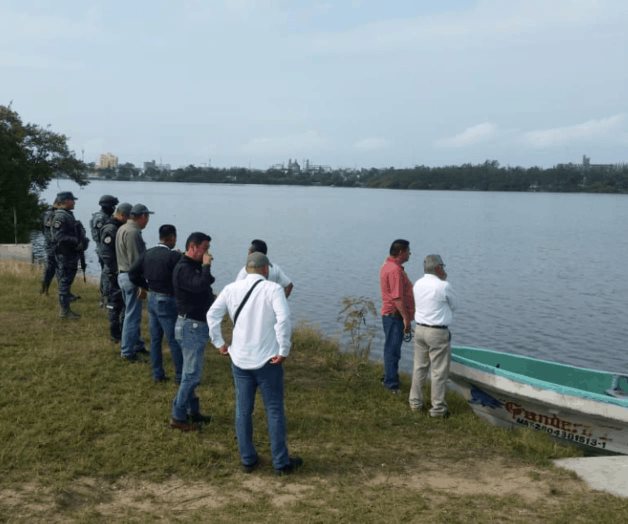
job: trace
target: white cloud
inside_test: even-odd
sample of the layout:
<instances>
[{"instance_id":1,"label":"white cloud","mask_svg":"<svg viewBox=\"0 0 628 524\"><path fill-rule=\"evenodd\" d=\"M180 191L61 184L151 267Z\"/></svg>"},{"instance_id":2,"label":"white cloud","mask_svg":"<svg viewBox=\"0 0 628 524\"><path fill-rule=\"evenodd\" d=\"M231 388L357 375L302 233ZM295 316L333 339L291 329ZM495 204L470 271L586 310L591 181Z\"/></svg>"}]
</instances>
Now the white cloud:
<instances>
[{"instance_id":1,"label":"white cloud","mask_svg":"<svg viewBox=\"0 0 628 524\"><path fill-rule=\"evenodd\" d=\"M376 151L388 148L390 145L389 139L374 137L370 137L359 140L353 144L353 148L363 151Z\"/></svg>"},{"instance_id":2,"label":"white cloud","mask_svg":"<svg viewBox=\"0 0 628 524\"><path fill-rule=\"evenodd\" d=\"M274 156L293 156L296 154L308 154L314 151L319 151L327 147L328 141L316 131L311 130L298 134L285 136L265 137L257 137L252 139L241 148L242 152L249 154L269 155Z\"/></svg>"},{"instance_id":3,"label":"white cloud","mask_svg":"<svg viewBox=\"0 0 628 524\"><path fill-rule=\"evenodd\" d=\"M622 128L626 118L624 114L618 114L610 117L587 121L579 124L568 126L531 131L522 134L521 139L525 145L540 148L547 148L564 145L574 142L596 141L602 138L607 139L611 139L614 137L625 137L625 133Z\"/></svg>"},{"instance_id":4,"label":"white cloud","mask_svg":"<svg viewBox=\"0 0 628 524\"><path fill-rule=\"evenodd\" d=\"M469 146L495 139L498 135L498 126L490 122L485 122L469 127L462 132L454 136L438 140L435 145L442 147L460 148Z\"/></svg>"}]
</instances>

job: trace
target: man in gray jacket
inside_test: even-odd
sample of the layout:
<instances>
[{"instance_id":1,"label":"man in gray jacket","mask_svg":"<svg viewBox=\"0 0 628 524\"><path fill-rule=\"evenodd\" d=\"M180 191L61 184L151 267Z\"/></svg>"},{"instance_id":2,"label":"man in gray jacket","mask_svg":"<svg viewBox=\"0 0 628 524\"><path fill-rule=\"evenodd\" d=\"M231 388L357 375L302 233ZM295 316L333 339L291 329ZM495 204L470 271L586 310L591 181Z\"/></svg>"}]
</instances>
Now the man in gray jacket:
<instances>
[{"instance_id":1,"label":"man in gray jacket","mask_svg":"<svg viewBox=\"0 0 628 524\"><path fill-rule=\"evenodd\" d=\"M129 220L119 228L116 234L116 255L118 267L118 283L122 292L125 306L125 312L121 342L121 357L128 361L137 361L137 353L148 353L145 349L140 330L142 307L141 289L134 285L129 278L128 272L133 263L147 250L141 233L148 223L151 212L144 204L135 204L131 210Z\"/></svg>"}]
</instances>

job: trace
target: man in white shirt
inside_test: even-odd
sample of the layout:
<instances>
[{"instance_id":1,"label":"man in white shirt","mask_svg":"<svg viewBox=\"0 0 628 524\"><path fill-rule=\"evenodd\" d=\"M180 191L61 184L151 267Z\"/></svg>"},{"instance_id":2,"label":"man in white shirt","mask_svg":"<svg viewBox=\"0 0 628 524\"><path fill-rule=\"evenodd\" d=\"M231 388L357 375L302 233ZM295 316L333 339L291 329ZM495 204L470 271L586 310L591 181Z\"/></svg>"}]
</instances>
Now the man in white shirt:
<instances>
[{"instance_id":1,"label":"man in white shirt","mask_svg":"<svg viewBox=\"0 0 628 524\"><path fill-rule=\"evenodd\" d=\"M253 430L252 417L257 387L261 390L266 412L273 466L277 475L289 474L302 465L302 458L289 456L286 441L286 427L284 409L283 361L289 355L291 344L290 310L282 286L267 280L270 264L268 258L259 251L248 255L246 267L247 276L225 287L206 314L211 341L220 353L231 357L236 399L235 427L243 471L250 474L260 462L253 441ZM221 322L226 312L234 322L231 347L225 343L221 330Z\"/></svg>"},{"instance_id":2,"label":"man in white shirt","mask_svg":"<svg viewBox=\"0 0 628 524\"><path fill-rule=\"evenodd\" d=\"M456 297L452 287L448 282L444 264L440 255L427 255L424 261L424 276L415 283L413 291L416 308L415 316L414 359L412 382L409 398L409 403L412 410L421 410L423 406L423 388L427 381L428 370L431 366L431 402L430 417L447 417L449 413L445 399L446 385L448 378L451 355L450 334L449 327L453 320L453 313L456 307Z\"/></svg>"},{"instance_id":3,"label":"man in white shirt","mask_svg":"<svg viewBox=\"0 0 628 524\"><path fill-rule=\"evenodd\" d=\"M282 270L278 265L269 263L269 273L267 277L267 280L278 283L284 290L287 299L290 295L294 286L291 280ZM267 256L267 245L265 241L258 239L253 239L249 248L248 254L251 254L255 252L259 252ZM243 267L237 275L236 280L241 280L246 278L247 274L246 267Z\"/></svg>"}]
</instances>

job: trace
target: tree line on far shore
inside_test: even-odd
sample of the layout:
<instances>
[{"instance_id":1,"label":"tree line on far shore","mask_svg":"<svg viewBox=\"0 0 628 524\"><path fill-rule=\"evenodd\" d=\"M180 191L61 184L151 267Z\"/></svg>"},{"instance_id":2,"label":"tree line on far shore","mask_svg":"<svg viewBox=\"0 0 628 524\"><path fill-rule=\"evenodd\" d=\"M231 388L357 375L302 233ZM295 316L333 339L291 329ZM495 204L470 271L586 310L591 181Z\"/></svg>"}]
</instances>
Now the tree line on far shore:
<instances>
[{"instance_id":1,"label":"tree line on far shore","mask_svg":"<svg viewBox=\"0 0 628 524\"><path fill-rule=\"evenodd\" d=\"M419 166L408 168L329 169L295 170L272 168L265 170L250 169L241 167L219 168L189 165L183 168L173 169L153 168L143 171L128 163L119 167L92 171L92 176L113 180L143 180L177 182L249 184L323 186L427 190L514 191L608 193L628 193L628 165L599 165L585 166L577 164L560 164L551 168L500 166L498 161L487 161L480 164L467 164L437 167Z\"/></svg>"}]
</instances>

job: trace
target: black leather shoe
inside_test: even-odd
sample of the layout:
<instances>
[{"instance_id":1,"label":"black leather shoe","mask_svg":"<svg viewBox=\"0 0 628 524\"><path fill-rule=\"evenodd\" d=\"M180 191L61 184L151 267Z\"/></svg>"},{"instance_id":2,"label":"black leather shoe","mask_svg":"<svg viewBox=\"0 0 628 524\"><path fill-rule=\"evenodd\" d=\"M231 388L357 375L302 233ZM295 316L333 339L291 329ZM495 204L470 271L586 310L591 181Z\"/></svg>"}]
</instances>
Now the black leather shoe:
<instances>
[{"instance_id":1,"label":"black leather shoe","mask_svg":"<svg viewBox=\"0 0 628 524\"><path fill-rule=\"evenodd\" d=\"M210 423L212 419L211 415L203 415L199 413L197 414L192 414L188 415L188 420L194 423L206 424Z\"/></svg>"},{"instance_id":2,"label":"black leather shoe","mask_svg":"<svg viewBox=\"0 0 628 524\"><path fill-rule=\"evenodd\" d=\"M240 465L243 472L249 474L251 473L258 467L259 463L259 459L256 459L253 463L248 465L244 464Z\"/></svg>"},{"instance_id":3,"label":"black leather shoe","mask_svg":"<svg viewBox=\"0 0 628 524\"><path fill-rule=\"evenodd\" d=\"M303 465L303 460L299 457L290 457L289 463L281 468L275 469L275 474L279 476L288 475L293 473L299 468Z\"/></svg>"}]
</instances>

